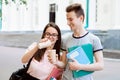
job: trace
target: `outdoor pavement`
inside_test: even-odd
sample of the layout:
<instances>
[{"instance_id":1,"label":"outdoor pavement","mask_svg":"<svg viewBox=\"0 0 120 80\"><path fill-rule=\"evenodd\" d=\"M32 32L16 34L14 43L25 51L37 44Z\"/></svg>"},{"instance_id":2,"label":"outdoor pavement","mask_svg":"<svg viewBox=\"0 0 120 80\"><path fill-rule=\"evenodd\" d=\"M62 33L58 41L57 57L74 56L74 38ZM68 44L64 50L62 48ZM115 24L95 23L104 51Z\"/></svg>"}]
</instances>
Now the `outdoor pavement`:
<instances>
[{"instance_id":1,"label":"outdoor pavement","mask_svg":"<svg viewBox=\"0 0 120 80\"><path fill-rule=\"evenodd\" d=\"M0 80L9 80L9 78L12 72L17 70L18 69L22 67L21 58L23 55L25 51L25 49L23 48L7 47L0 46ZM94 74L94 80L120 80L120 75L119 77L120 69L120 60L118 59L110 59L106 58L104 59L105 63L105 67L104 70L100 71L96 71Z\"/></svg>"}]
</instances>

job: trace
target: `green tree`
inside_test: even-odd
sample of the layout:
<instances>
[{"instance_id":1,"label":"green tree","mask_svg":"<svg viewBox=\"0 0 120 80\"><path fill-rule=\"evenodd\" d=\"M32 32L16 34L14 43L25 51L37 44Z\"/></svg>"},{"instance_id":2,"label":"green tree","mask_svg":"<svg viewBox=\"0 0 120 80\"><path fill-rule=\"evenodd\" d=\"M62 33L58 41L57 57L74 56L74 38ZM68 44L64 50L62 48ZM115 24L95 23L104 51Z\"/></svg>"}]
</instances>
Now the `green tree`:
<instances>
[{"instance_id":1,"label":"green tree","mask_svg":"<svg viewBox=\"0 0 120 80\"><path fill-rule=\"evenodd\" d=\"M25 4L23 5L27 5L27 0L18 0L20 5ZM4 1L6 5L9 4L9 0L5 0ZM10 0L15 3L18 1L16 0ZM3 1L3 0L2 0L2 1Z\"/></svg>"},{"instance_id":2,"label":"green tree","mask_svg":"<svg viewBox=\"0 0 120 80\"><path fill-rule=\"evenodd\" d=\"M0 20L2 15L2 9L1 11L2 7L2 0L0 0Z\"/></svg>"}]
</instances>

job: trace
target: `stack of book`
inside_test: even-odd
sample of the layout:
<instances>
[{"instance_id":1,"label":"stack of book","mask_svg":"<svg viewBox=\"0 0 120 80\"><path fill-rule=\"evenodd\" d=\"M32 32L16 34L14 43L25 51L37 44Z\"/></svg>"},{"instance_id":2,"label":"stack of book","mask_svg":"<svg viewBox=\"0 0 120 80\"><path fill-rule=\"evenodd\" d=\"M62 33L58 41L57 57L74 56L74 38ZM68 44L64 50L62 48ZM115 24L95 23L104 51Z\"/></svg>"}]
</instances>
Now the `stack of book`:
<instances>
[{"instance_id":1,"label":"stack of book","mask_svg":"<svg viewBox=\"0 0 120 80\"><path fill-rule=\"evenodd\" d=\"M84 64L89 64L93 63L93 48L91 44L86 44L79 46L75 46L68 48L68 52L67 57L69 60L70 61L72 61L72 59L76 59L75 60L79 62L77 63ZM77 70L73 70L72 73L73 73L73 77L76 78L87 75L93 73L93 71Z\"/></svg>"}]
</instances>

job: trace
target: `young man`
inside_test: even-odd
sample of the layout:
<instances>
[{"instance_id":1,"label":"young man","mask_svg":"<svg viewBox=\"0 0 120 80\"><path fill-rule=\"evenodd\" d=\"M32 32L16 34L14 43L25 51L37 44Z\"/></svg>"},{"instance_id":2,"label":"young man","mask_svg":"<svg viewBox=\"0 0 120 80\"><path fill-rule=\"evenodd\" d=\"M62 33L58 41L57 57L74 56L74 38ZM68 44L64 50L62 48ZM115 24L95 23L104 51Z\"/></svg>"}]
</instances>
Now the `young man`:
<instances>
[{"instance_id":1,"label":"young man","mask_svg":"<svg viewBox=\"0 0 120 80\"><path fill-rule=\"evenodd\" d=\"M81 4L77 3L75 3L73 4L68 6L66 9L67 24L68 24L70 28L73 33L68 33L63 35L62 38L63 39L62 42L62 46L64 57L64 61L66 61L66 65L67 64L64 72L62 78L62 80L93 80L92 75L92 74L85 75L80 77L74 78L72 72L74 70L78 70L91 71L95 71L102 70L104 66L103 55L103 51L102 53L103 48L101 44L100 39L96 36L89 32L85 29L83 23L84 25L84 19L85 15L84 14L84 10L82 8ZM96 60L91 64L81 64L74 60L71 62L68 61L68 59L65 59L65 54L69 53L68 52L68 48L79 45L89 44L88 43L92 45L94 58Z\"/></svg>"}]
</instances>

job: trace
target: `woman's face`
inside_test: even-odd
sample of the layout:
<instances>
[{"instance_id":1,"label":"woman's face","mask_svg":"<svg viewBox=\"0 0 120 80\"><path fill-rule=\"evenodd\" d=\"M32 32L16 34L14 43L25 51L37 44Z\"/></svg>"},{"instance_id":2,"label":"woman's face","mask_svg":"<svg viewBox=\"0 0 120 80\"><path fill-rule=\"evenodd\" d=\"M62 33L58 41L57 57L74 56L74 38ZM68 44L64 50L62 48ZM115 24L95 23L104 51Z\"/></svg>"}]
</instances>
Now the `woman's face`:
<instances>
[{"instance_id":1,"label":"woman's face","mask_svg":"<svg viewBox=\"0 0 120 80\"><path fill-rule=\"evenodd\" d=\"M55 44L58 39L58 33L56 29L52 27L48 27L45 32L45 36L44 37L49 39L52 43L53 44Z\"/></svg>"}]
</instances>

